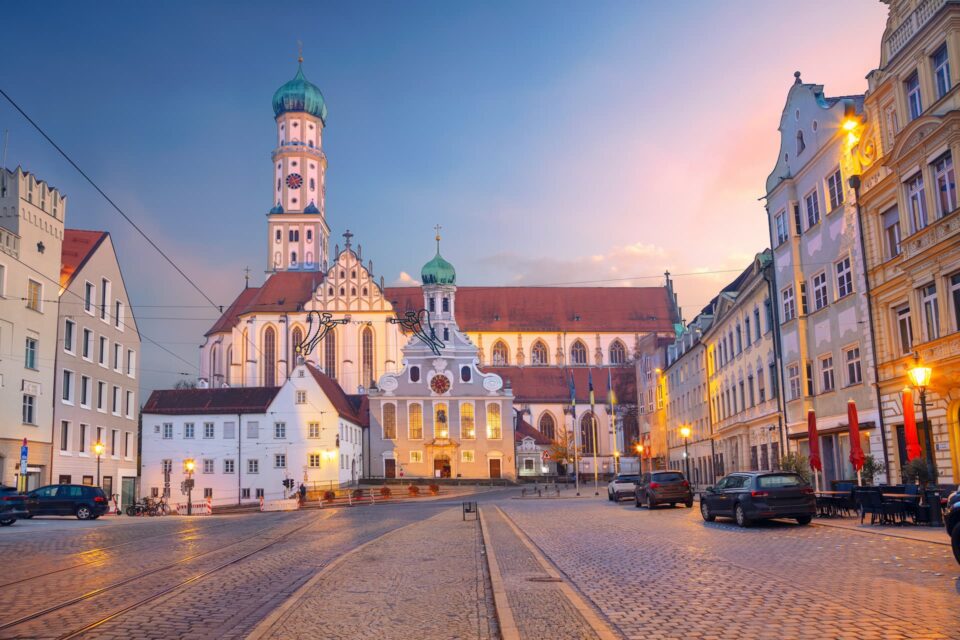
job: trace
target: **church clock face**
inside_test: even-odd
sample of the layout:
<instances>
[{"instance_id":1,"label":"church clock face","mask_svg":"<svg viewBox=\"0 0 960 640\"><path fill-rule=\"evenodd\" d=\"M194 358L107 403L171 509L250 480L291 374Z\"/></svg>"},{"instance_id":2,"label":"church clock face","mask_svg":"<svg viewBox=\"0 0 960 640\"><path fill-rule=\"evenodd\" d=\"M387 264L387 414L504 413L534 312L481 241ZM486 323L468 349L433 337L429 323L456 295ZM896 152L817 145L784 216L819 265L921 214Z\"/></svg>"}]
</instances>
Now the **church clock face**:
<instances>
[{"instance_id":1,"label":"church clock face","mask_svg":"<svg viewBox=\"0 0 960 640\"><path fill-rule=\"evenodd\" d=\"M450 388L450 381L445 375L435 375L430 381L430 387L433 392L439 395L446 393Z\"/></svg>"},{"instance_id":2,"label":"church clock face","mask_svg":"<svg viewBox=\"0 0 960 640\"><path fill-rule=\"evenodd\" d=\"M299 189L302 185L303 181L301 175L297 173L290 173L286 178L286 184L289 188L294 189Z\"/></svg>"}]
</instances>

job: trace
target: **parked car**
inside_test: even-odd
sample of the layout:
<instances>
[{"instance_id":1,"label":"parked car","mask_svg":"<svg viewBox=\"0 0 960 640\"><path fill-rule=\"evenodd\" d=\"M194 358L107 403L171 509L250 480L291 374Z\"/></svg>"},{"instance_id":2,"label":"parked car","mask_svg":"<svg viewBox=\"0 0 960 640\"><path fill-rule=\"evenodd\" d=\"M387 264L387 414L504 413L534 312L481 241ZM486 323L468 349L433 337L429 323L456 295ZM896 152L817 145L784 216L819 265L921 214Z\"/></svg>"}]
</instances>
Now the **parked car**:
<instances>
[{"instance_id":1,"label":"parked car","mask_svg":"<svg viewBox=\"0 0 960 640\"><path fill-rule=\"evenodd\" d=\"M30 517L26 507L26 500L24 495L19 493L16 488L4 486L0 485L0 526L10 526L19 518Z\"/></svg>"},{"instance_id":2,"label":"parked car","mask_svg":"<svg viewBox=\"0 0 960 640\"><path fill-rule=\"evenodd\" d=\"M624 497L634 496L638 477L637 475L621 475L616 476L608 485L608 500L618 502Z\"/></svg>"},{"instance_id":3,"label":"parked car","mask_svg":"<svg viewBox=\"0 0 960 640\"><path fill-rule=\"evenodd\" d=\"M665 470L644 473L636 487L635 496L635 505L638 509L642 505L652 509L660 504L670 504L674 506L679 503L685 504L690 509L693 505L694 496L689 483L682 472Z\"/></svg>"},{"instance_id":4,"label":"parked car","mask_svg":"<svg viewBox=\"0 0 960 640\"><path fill-rule=\"evenodd\" d=\"M948 510L945 519L946 532L951 539L952 547L956 561L960 564L960 492L955 492L948 500Z\"/></svg>"},{"instance_id":5,"label":"parked car","mask_svg":"<svg viewBox=\"0 0 960 640\"><path fill-rule=\"evenodd\" d=\"M711 523L718 516L732 517L739 526L744 527L757 520L780 518L795 518L800 525L808 525L816 513L816 503L814 491L799 474L787 472L741 472L728 475L720 480L716 486L707 487L701 495L700 506L702 518Z\"/></svg>"},{"instance_id":6,"label":"parked car","mask_svg":"<svg viewBox=\"0 0 960 640\"><path fill-rule=\"evenodd\" d=\"M108 499L105 493L101 488L92 486L71 484L59 484L41 487L26 494L27 507L30 517L44 515L75 515L79 520L95 519L107 512L109 508Z\"/></svg>"}]
</instances>

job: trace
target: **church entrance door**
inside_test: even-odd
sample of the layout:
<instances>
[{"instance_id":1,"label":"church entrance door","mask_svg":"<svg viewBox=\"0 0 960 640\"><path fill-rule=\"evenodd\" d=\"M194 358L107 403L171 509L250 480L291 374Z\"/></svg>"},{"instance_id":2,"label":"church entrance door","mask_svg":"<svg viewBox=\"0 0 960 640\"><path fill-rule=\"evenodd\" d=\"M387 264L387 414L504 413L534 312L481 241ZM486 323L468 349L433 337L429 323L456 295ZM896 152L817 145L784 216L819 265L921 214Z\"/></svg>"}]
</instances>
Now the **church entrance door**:
<instances>
[{"instance_id":1,"label":"church entrance door","mask_svg":"<svg viewBox=\"0 0 960 640\"><path fill-rule=\"evenodd\" d=\"M445 455L439 455L434 458L434 475L438 478L451 478L451 465L450 458Z\"/></svg>"},{"instance_id":2,"label":"church entrance door","mask_svg":"<svg viewBox=\"0 0 960 640\"><path fill-rule=\"evenodd\" d=\"M489 466L490 478L501 478L501 459L497 458L491 458L489 461Z\"/></svg>"},{"instance_id":3,"label":"church entrance door","mask_svg":"<svg viewBox=\"0 0 960 640\"><path fill-rule=\"evenodd\" d=\"M396 478L396 459L385 459L385 478Z\"/></svg>"}]
</instances>

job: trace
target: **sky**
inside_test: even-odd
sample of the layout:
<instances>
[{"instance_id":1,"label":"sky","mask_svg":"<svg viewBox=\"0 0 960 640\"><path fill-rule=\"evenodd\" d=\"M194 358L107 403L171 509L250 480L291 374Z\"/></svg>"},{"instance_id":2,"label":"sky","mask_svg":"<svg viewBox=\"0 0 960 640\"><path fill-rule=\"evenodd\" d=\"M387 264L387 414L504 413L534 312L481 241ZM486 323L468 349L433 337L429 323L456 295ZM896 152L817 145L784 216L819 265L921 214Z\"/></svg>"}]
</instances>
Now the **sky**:
<instances>
[{"instance_id":1,"label":"sky","mask_svg":"<svg viewBox=\"0 0 960 640\"><path fill-rule=\"evenodd\" d=\"M272 200L273 92L296 73L297 41L303 41L304 73L324 94L329 110L323 146L328 159L327 214L334 244L348 227L387 284L412 284L433 252L433 225L442 224L442 254L456 266L461 285L658 285L669 269L687 321L770 242L761 196L778 153L780 113L797 69L805 82L823 83L827 96L863 93L866 74L878 64L887 7L877 0L686 2L440 2L304 2L16 3L4 7L0 85L217 304L228 305L244 285L244 267L251 267L251 284L262 283L266 266L266 215ZM197 374L200 343L219 314L154 251L7 102L0 100L0 132L9 131L6 165L30 169L68 196L67 227L111 231L142 336L141 395Z\"/></svg>"}]
</instances>

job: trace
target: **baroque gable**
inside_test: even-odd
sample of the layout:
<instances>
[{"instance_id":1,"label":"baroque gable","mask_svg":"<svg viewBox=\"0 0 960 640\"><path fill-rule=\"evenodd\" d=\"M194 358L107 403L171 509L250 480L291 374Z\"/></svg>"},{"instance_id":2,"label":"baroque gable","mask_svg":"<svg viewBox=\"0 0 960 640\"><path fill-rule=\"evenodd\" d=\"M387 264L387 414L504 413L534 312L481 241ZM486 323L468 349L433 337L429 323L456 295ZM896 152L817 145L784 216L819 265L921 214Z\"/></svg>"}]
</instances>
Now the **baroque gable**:
<instances>
[{"instance_id":1,"label":"baroque gable","mask_svg":"<svg viewBox=\"0 0 960 640\"><path fill-rule=\"evenodd\" d=\"M360 249L354 250L349 241L348 231L348 241L342 252L337 247L337 256L326 271L323 281L315 290L312 300L308 303L307 310L328 311L332 313L392 311L392 307L383 296L383 278L377 283L372 273L372 260L366 266L362 263Z\"/></svg>"}]
</instances>

